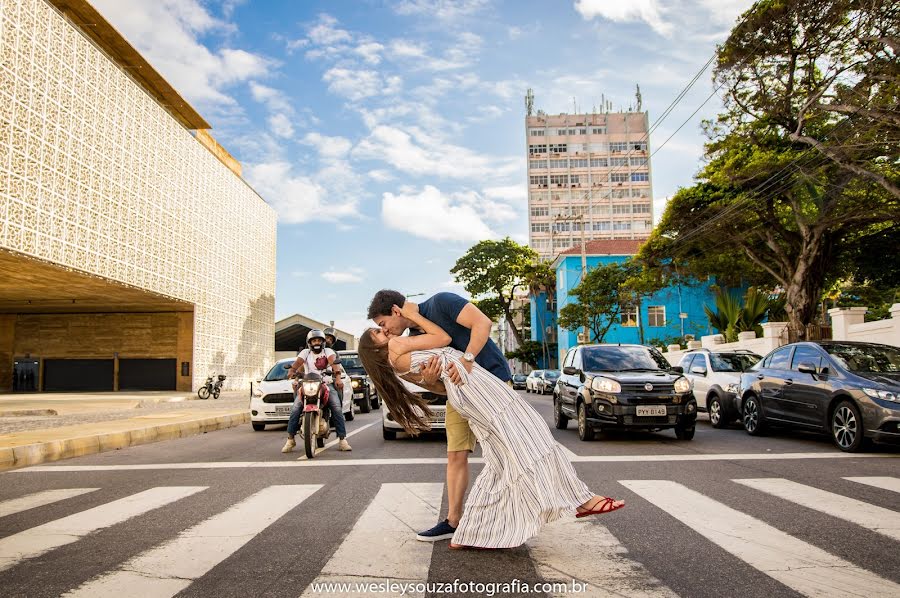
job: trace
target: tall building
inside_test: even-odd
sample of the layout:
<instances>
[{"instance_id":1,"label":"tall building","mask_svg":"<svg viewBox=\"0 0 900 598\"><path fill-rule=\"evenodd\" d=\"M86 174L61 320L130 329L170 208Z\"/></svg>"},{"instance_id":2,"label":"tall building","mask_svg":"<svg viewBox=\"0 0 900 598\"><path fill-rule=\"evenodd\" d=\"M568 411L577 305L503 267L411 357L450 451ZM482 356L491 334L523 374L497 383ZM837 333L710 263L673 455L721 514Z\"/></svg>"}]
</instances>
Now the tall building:
<instances>
[{"instance_id":1,"label":"tall building","mask_svg":"<svg viewBox=\"0 0 900 598\"><path fill-rule=\"evenodd\" d=\"M526 100L526 128L529 194L529 244L544 259L552 259L563 250L594 239L647 239L653 223L651 172L649 160L648 116L646 112L633 112L548 115L539 110L532 115L533 97L530 90Z\"/></svg>"}]
</instances>

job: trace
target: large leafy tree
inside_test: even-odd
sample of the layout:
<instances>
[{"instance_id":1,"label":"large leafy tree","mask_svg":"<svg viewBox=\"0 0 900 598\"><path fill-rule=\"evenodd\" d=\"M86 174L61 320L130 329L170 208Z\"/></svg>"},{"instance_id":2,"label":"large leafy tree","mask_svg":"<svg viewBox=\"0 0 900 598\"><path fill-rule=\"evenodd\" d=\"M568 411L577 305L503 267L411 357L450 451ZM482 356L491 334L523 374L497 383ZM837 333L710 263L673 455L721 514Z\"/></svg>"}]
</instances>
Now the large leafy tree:
<instances>
[{"instance_id":1,"label":"large leafy tree","mask_svg":"<svg viewBox=\"0 0 900 598\"><path fill-rule=\"evenodd\" d=\"M473 246L458 260L450 271L472 297L485 314L492 318L504 317L518 345L522 344L522 335L515 323L513 315L513 301L516 288L522 285L524 273L527 266L537 260L538 254L530 247L521 245L507 237L499 241L489 240L482 241Z\"/></svg>"},{"instance_id":2,"label":"large leafy tree","mask_svg":"<svg viewBox=\"0 0 900 598\"><path fill-rule=\"evenodd\" d=\"M614 263L606 265L600 265L588 270L580 282L567 293L576 300L559 309L558 324L567 330L576 330L584 326L589 330L590 342L602 343L609 330L618 318L623 303L631 299L631 292L625 289L625 284L629 274L627 269L620 264Z\"/></svg>"}]
</instances>

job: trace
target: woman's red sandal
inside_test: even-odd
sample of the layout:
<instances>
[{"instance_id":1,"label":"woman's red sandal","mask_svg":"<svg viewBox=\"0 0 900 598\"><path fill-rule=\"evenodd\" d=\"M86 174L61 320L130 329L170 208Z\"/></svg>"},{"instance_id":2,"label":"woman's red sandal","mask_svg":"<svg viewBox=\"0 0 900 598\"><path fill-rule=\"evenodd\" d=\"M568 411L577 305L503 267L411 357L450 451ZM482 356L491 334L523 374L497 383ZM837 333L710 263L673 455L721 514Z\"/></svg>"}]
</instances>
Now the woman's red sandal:
<instances>
[{"instance_id":1,"label":"woman's red sandal","mask_svg":"<svg viewBox=\"0 0 900 598\"><path fill-rule=\"evenodd\" d=\"M595 502L591 509L587 509L579 513L576 513L576 518L580 518L592 515L603 514L611 512L624 507L624 502L619 505L615 505L616 500L610 497L606 497Z\"/></svg>"}]
</instances>

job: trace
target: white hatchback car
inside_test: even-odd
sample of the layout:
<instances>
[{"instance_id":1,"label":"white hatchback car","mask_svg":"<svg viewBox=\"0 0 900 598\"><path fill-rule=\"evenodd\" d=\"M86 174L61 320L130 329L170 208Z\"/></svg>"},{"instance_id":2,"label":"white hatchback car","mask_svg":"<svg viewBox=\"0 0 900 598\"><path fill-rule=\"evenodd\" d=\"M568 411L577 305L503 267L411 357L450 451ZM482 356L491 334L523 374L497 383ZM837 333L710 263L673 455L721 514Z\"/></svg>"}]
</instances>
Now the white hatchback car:
<instances>
[{"instance_id":1,"label":"white hatchback car","mask_svg":"<svg viewBox=\"0 0 900 598\"><path fill-rule=\"evenodd\" d=\"M431 431L435 431L446 430L445 417L446 419L446 402L447 398L445 395L435 394L405 380L401 380L408 389L412 392L421 395L429 404L429 408L431 412ZM395 440L398 432L403 432L403 427L394 420L383 399L381 405L383 425L383 438L386 440Z\"/></svg>"},{"instance_id":2,"label":"white hatchback car","mask_svg":"<svg viewBox=\"0 0 900 598\"><path fill-rule=\"evenodd\" d=\"M739 417L736 398L741 374L761 359L759 355L747 350L720 350L699 349L686 352L679 364L683 369L684 376L693 383L693 393L700 411L708 411L711 425L717 428L723 428Z\"/></svg>"},{"instance_id":3,"label":"white hatchback car","mask_svg":"<svg viewBox=\"0 0 900 598\"><path fill-rule=\"evenodd\" d=\"M263 379L257 381L253 384L250 401L251 424L254 431L263 431L266 425L273 424L286 424L289 419L294 397L291 381L287 379L287 371L295 360L291 358L278 361L269 371ZM353 407L353 393L349 381L345 380L342 405L346 421L354 420Z\"/></svg>"}]
</instances>

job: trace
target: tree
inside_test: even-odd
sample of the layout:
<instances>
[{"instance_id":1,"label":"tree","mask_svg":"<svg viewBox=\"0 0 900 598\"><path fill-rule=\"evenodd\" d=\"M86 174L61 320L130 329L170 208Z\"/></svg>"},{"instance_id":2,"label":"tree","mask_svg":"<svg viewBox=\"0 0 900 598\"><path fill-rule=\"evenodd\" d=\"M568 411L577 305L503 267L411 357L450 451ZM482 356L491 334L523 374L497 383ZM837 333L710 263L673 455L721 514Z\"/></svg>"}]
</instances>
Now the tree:
<instances>
[{"instance_id":1,"label":"tree","mask_svg":"<svg viewBox=\"0 0 900 598\"><path fill-rule=\"evenodd\" d=\"M495 317L501 316L505 318L518 346L523 342L520 331L514 321L512 306L515 289L522 285L523 273L526 266L537 259L538 255L531 247L520 245L507 237L499 241L488 240L482 241L473 246L458 260L450 271L476 301L476 305L484 306L491 312L485 311Z\"/></svg>"},{"instance_id":2,"label":"tree","mask_svg":"<svg viewBox=\"0 0 900 598\"><path fill-rule=\"evenodd\" d=\"M750 122L762 120L772 123L791 141L809 148L844 172L877 185L895 199L900 199L897 145L900 134L900 114L896 111L900 97L900 6L889 0L763 0L749 10L718 52L715 79L726 91L726 104L732 121Z\"/></svg>"},{"instance_id":3,"label":"tree","mask_svg":"<svg viewBox=\"0 0 900 598\"><path fill-rule=\"evenodd\" d=\"M541 293L545 293L548 298L556 296L556 273L548 262L535 260L524 267L522 283L528 288L530 296L536 304ZM541 330L542 347L544 363L549 364L550 350L546 332L546 323L543 316L544 312L539 305L536 309L538 324Z\"/></svg>"},{"instance_id":4,"label":"tree","mask_svg":"<svg viewBox=\"0 0 900 598\"><path fill-rule=\"evenodd\" d=\"M517 359L535 368L537 368L545 350L543 344L532 340L525 340L517 349L504 353L508 359ZM557 343L549 343L549 349L555 352Z\"/></svg>"},{"instance_id":5,"label":"tree","mask_svg":"<svg viewBox=\"0 0 900 598\"><path fill-rule=\"evenodd\" d=\"M628 272L621 264L613 263L606 265L600 265L588 270L578 285L572 288L568 294L576 299L559 310L558 325L569 330L576 330L585 325L590 332L590 342L601 343L611 327L619 316L622 302L630 297L630 293L621 294Z\"/></svg>"},{"instance_id":6,"label":"tree","mask_svg":"<svg viewBox=\"0 0 900 598\"><path fill-rule=\"evenodd\" d=\"M720 287L714 287L716 296L714 312L709 306L704 305L704 310L711 326L717 328L725 337L727 342L734 342L738 340L738 333L746 331L756 331L757 337L761 337L763 332L760 325L773 308L777 309L780 304L777 298L773 299L765 293L759 291L754 287L750 287L745 294L742 302L739 296Z\"/></svg>"}]
</instances>

